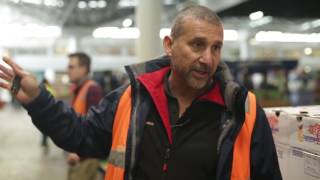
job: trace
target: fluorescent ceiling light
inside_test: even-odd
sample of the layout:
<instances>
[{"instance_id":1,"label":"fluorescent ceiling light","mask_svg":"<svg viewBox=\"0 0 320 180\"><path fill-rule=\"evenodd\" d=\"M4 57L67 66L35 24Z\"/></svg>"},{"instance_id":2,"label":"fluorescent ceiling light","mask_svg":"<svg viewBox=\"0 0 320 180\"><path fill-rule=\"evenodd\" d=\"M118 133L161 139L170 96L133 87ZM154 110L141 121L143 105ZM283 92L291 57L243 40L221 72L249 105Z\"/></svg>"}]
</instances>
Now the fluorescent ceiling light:
<instances>
[{"instance_id":1,"label":"fluorescent ceiling light","mask_svg":"<svg viewBox=\"0 0 320 180\"><path fill-rule=\"evenodd\" d=\"M44 5L48 6L59 7L63 7L64 3L62 0L43 0Z\"/></svg>"},{"instance_id":2,"label":"fluorescent ceiling light","mask_svg":"<svg viewBox=\"0 0 320 180\"><path fill-rule=\"evenodd\" d=\"M319 27L320 25L320 19L318 19L311 22L311 23L313 27Z\"/></svg>"},{"instance_id":3,"label":"fluorescent ceiling light","mask_svg":"<svg viewBox=\"0 0 320 180\"><path fill-rule=\"evenodd\" d=\"M128 18L126 18L122 23L123 27L130 27L133 23L132 19Z\"/></svg>"},{"instance_id":4,"label":"fluorescent ceiling light","mask_svg":"<svg viewBox=\"0 0 320 180\"><path fill-rule=\"evenodd\" d=\"M312 49L310 48L306 48L305 47L304 52L306 55L311 55L312 53Z\"/></svg>"},{"instance_id":5,"label":"fluorescent ceiling light","mask_svg":"<svg viewBox=\"0 0 320 180\"><path fill-rule=\"evenodd\" d=\"M91 0L91 2L90 0L88 4L89 8L97 8L98 5L97 1L95 1Z\"/></svg>"},{"instance_id":6,"label":"fluorescent ceiling light","mask_svg":"<svg viewBox=\"0 0 320 180\"><path fill-rule=\"evenodd\" d=\"M140 34L140 33L138 28L127 28L109 27L99 27L93 31L93 37L96 38L103 38L120 39L135 39L139 38Z\"/></svg>"},{"instance_id":7,"label":"fluorescent ceiling light","mask_svg":"<svg viewBox=\"0 0 320 180\"><path fill-rule=\"evenodd\" d=\"M87 3L84 1L79 1L78 3L78 7L79 9L83 9L87 7Z\"/></svg>"},{"instance_id":8,"label":"fluorescent ceiling light","mask_svg":"<svg viewBox=\"0 0 320 180\"><path fill-rule=\"evenodd\" d=\"M273 19L271 16L266 16L262 18L254 21L250 21L249 26L250 24L250 27L254 28L260 26L271 23Z\"/></svg>"},{"instance_id":9,"label":"fluorescent ceiling light","mask_svg":"<svg viewBox=\"0 0 320 180\"><path fill-rule=\"evenodd\" d=\"M10 37L14 39L15 38L56 38L60 36L61 34L61 28L57 26L42 26L35 24L22 25L20 24L3 24L1 25L0 34L0 38L6 38Z\"/></svg>"},{"instance_id":10,"label":"fluorescent ceiling light","mask_svg":"<svg viewBox=\"0 0 320 180\"><path fill-rule=\"evenodd\" d=\"M98 3L98 7L101 8L105 8L107 6L107 2L104 0L99 0Z\"/></svg>"},{"instance_id":11,"label":"fluorescent ceiling light","mask_svg":"<svg viewBox=\"0 0 320 180\"><path fill-rule=\"evenodd\" d=\"M139 5L138 4L138 0L120 0L119 3L119 7L131 7Z\"/></svg>"},{"instance_id":12,"label":"fluorescent ceiling light","mask_svg":"<svg viewBox=\"0 0 320 180\"><path fill-rule=\"evenodd\" d=\"M314 20L310 22L306 22L301 25L301 29L304 30L308 30L314 28L316 28L320 26L320 19L316 19L318 20Z\"/></svg>"},{"instance_id":13,"label":"fluorescent ceiling light","mask_svg":"<svg viewBox=\"0 0 320 180\"><path fill-rule=\"evenodd\" d=\"M257 11L252 13L249 15L250 20L253 20L251 21L261 19L264 15L265 14L261 11Z\"/></svg>"},{"instance_id":14,"label":"fluorescent ceiling light","mask_svg":"<svg viewBox=\"0 0 320 180\"><path fill-rule=\"evenodd\" d=\"M308 21L307 23L303 23L301 26L301 28L302 30L306 30L311 29L311 25Z\"/></svg>"},{"instance_id":15,"label":"fluorescent ceiling light","mask_svg":"<svg viewBox=\"0 0 320 180\"><path fill-rule=\"evenodd\" d=\"M320 42L320 33L303 34L293 33L285 33L278 31L260 31L255 35L255 39L256 41L265 42L294 42L299 43L297 42L306 43L313 43Z\"/></svg>"},{"instance_id":16,"label":"fluorescent ceiling light","mask_svg":"<svg viewBox=\"0 0 320 180\"><path fill-rule=\"evenodd\" d=\"M42 3L42 0L21 0L21 2L28 3L32 4L39 5Z\"/></svg>"}]
</instances>

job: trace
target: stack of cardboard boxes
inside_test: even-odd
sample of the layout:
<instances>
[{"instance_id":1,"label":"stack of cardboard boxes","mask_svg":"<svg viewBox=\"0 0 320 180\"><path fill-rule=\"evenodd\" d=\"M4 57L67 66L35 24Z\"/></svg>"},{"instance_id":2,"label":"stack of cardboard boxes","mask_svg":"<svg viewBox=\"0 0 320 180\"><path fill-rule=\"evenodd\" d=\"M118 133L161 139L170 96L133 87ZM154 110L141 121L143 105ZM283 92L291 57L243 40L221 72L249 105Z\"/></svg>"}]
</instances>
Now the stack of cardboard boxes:
<instances>
[{"instance_id":1,"label":"stack of cardboard boxes","mask_svg":"<svg viewBox=\"0 0 320 180\"><path fill-rule=\"evenodd\" d=\"M320 180L320 106L305 106L303 107L294 107L272 108L265 108L265 110L273 135L277 150L280 167L282 174L284 180Z\"/></svg>"}]
</instances>

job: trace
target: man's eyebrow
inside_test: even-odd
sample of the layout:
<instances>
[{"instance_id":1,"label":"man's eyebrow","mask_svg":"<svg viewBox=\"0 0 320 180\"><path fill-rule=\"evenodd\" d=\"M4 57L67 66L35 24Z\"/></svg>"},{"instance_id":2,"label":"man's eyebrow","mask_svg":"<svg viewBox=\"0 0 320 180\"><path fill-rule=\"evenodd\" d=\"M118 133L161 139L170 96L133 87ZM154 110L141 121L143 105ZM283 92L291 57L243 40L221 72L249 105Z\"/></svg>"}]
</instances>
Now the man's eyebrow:
<instances>
[{"instance_id":1,"label":"man's eyebrow","mask_svg":"<svg viewBox=\"0 0 320 180\"><path fill-rule=\"evenodd\" d=\"M217 45L223 46L221 45L223 45L223 41L218 40L214 43Z\"/></svg>"},{"instance_id":2,"label":"man's eyebrow","mask_svg":"<svg viewBox=\"0 0 320 180\"><path fill-rule=\"evenodd\" d=\"M200 37L196 37L192 38L189 42L189 44L198 43L202 43L207 44L207 42L208 42L206 38Z\"/></svg>"},{"instance_id":3,"label":"man's eyebrow","mask_svg":"<svg viewBox=\"0 0 320 180\"><path fill-rule=\"evenodd\" d=\"M207 38L203 37L195 37L189 41L192 41L190 42L196 41L200 41L207 42ZM219 40L217 40L213 43L220 45L223 45L223 41Z\"/></svg>"},{"instance_id":4,"label":"man's eyebrow","mask_svg":"<svg viewBox=\"0 0 320 180\"><path fill-rule=\"evenodd\" d=\"M206 41L206 38L202 37L194 37L194 38L190 40L192 41Z\"/></svg>"}]
</instances>

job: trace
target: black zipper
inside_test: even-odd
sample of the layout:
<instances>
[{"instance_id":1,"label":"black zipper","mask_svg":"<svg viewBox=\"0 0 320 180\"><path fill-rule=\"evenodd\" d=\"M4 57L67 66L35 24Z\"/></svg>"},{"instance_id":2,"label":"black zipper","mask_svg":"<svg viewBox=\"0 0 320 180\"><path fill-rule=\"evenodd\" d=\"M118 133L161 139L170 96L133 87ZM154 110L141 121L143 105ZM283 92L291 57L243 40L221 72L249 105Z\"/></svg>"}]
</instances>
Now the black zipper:
<instances>
[{"instance_id":1,"label":"black zipper","mask_svg":"<svg viewBox=\"0 0 320 180\"><path fill-rule=\"evenodd\" d=\"M165 149L164 159L162 167L162 178L160 178L164 180L165 178L166 172L167 174L168 166L168 161L170 157L171 149L172 148L168 147Z\"/></svg>"}]
</instances>

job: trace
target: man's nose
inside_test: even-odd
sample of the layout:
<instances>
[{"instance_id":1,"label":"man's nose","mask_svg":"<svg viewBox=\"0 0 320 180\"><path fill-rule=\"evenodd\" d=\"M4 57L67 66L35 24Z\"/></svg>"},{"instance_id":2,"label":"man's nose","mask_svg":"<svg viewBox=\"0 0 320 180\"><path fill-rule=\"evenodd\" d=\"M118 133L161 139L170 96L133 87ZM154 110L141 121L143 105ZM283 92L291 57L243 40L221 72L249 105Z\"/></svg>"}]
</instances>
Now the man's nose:
<instances>
[{"instance_id":1,"label":"man's nose","mask_svg":"<svg viewBox=\"0 0 320 180\"><path fill-rule=\"evenodd\" d=\"M206 49L203 53L202 56L199 61L204 64L210 65L212 62L212 60L213 56L210 48Z\"/></svg>"}]
</instances>

